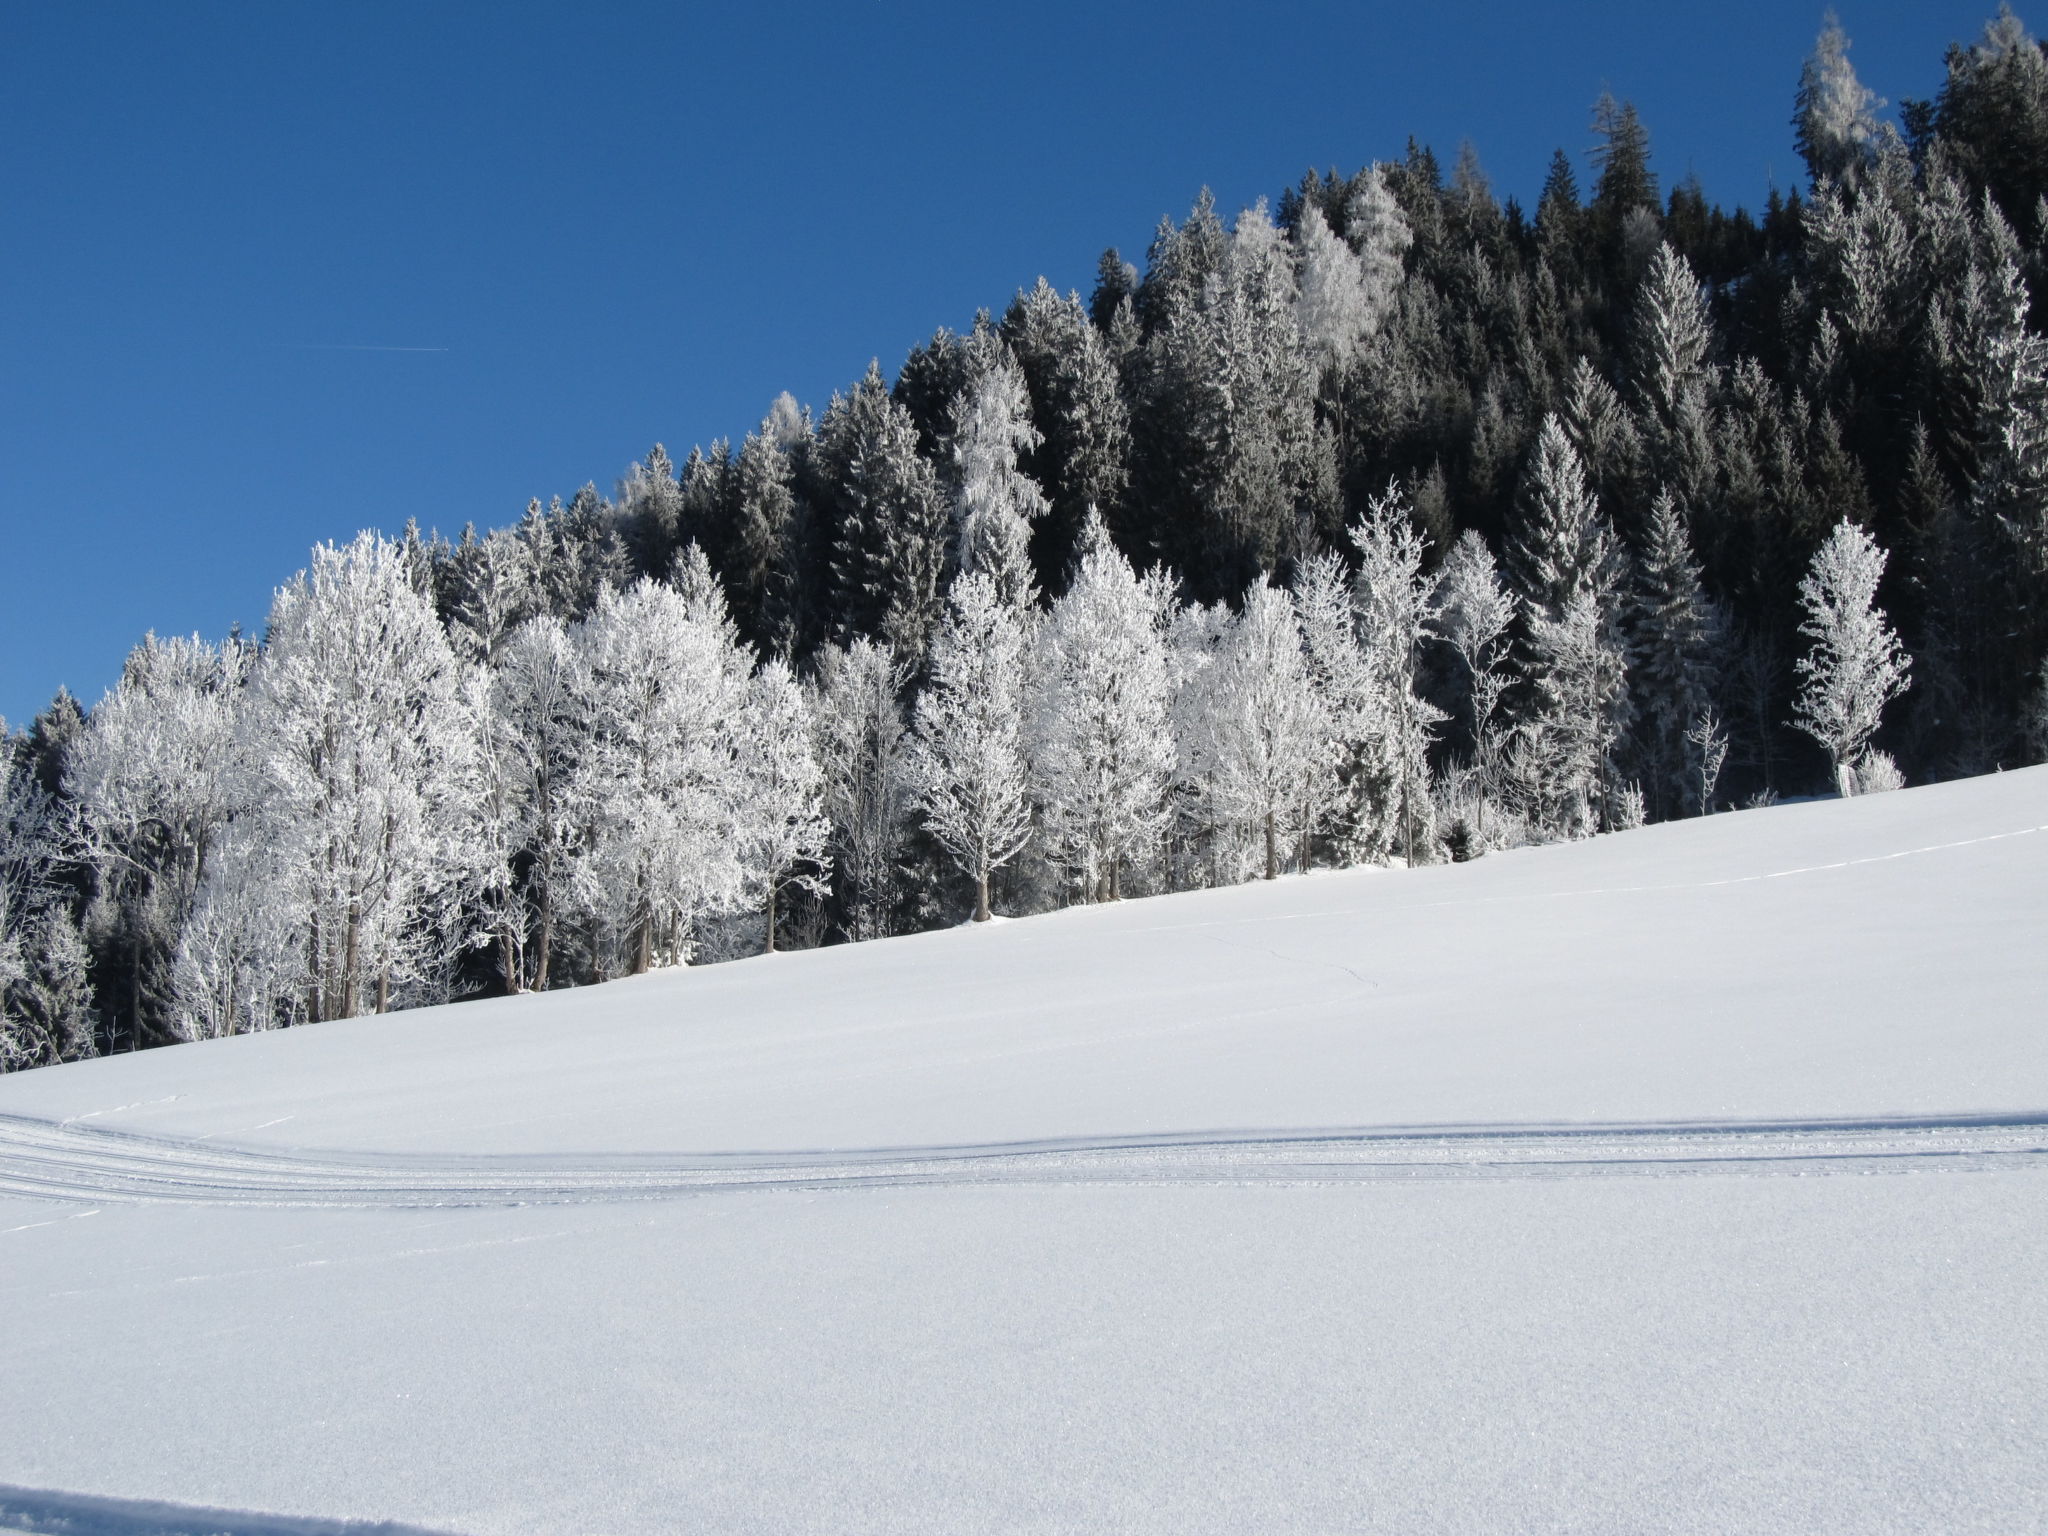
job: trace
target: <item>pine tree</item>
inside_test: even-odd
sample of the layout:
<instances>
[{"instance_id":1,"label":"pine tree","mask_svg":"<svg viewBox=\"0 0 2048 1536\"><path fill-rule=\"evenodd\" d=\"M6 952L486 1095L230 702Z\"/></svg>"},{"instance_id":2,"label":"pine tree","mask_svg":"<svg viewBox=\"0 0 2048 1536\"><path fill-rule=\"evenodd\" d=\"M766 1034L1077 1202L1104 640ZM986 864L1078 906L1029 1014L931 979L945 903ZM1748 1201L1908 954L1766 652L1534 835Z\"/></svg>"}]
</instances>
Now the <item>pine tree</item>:
<instances>
[{"instance_id":1,"label":"pine tree","mask_svg":"<svg viewBox=\"0 0 2048 1536\"><path fill-rule=\"evenodd\" d=\"M778 587L786 578L797 509L790 449L784 438L802 439L808 433L791 398L785 393L755 431L745 437L734 467L736 518L733 558L726 575L736 621L741 633L762 651L786 650L789 637L777 619L787 600Z\"/></svg>"},{"instance_id":2,"label":"pine tree","mask_svg":"<svg viewBox=\"0 0 2048 1536\"><path fill-rule=\"evenodd\" d=\"M1546 416L1519 490L1517 526L1508 546L1508 571L1517 590L1528 604L1555 619L1575 596L1611 586L1619 552L1587 479L1583 466L1558 416Z\"/></svg>"},{"instance_id":3,"label":"pine tree","mask_svg":"<svg viewBox=\"0 0 2048 1536\"><path fill-rule=\"evenodd\" d=\"M1658 245L1637 297L1630 336L1630 377L1650 447L1653 469L1663 483L1688 500L1701 500L1709 486L1712 463L1710 400L1714 385L1709 355L1713 331L1697 277L1684 257L1666 243Z\"/></svg>"},{"instance_id":4,"label":"pine tree","mask_svg":"<svg viewBox=\"0 0 2048 1536\"><path fill-rule=\"evenodd\" d=\"M451 644L465 660L493 662L512 631L539 608L540 597L531 547L509 530L496 530L480 540L469 527L449 558L446 584L447 628Z\"/></svg>"},{"instance_id":5,"label":"pine tree","mask_svg":"<svg viewBox=\"0 0 2048 1536\"><path fill-rule=\"evenodd\" d=\"M1855 774L1879 725L1884 707L1908 687L1910 662L1874 599L1888 556L1864 530L1844 520L1821 547L1799 591L1806 617L1799 630L1813 642L1796 666L1804 685L1794 705L1795 724L1828 750L1837 787L1845 797L1856 792Z\"/></svg>"},{"instance_id":6,"label":"pine tree","mask_svg":"<svg viewBox=\"0 0 2048 1536\"><path fill-rule=\"evenodd\" d=\"M1059 295L1041 278L1028 293L1019 293L1002 323L1002 332L1022 368L1031 399L1031 418L1040 435L1037 445L1020 455L1019 465L1043 489L1049 507L1033 528L1032 555L1040 589L1057 595L1072 568L1081 531L1092 510L1114 529L1125 527L1125 499L1130 470L1130 416L1111 339L1089 319L1076 294Z\"/></svg>"},{"instance_id":7,"label":"pine tree","mask_svg":"<svg viewBox=\"0 0 2048 1536\"><path fill-rule=\"evenodd\" d=\"M1005 345L991 333L977 336L979 356L951 407L950 449L957 485L954 506L954 534L958 568L964 574L984 574L993 582L1001 600L1021 610L1033 606L1037 593L1029 549L1033 526L1046 511L1046 501L1038 485L1018 467L1020 456L1038 445L1042 438L1032 423L1024 377Z\"/></svg>"},{"instance_id":8,"label":"pine tree","mask_svg":"<svg viewBox=\"0 0 2048 1536\"><path fill-rule=\"evenodd\" d=\"M1795 143L1817 186L1825 180L1846 181L1860 174L1874 159L1879 134L1875 113L1886 104L1859 81L1846 55L1850 44L1833 10L1826 11L1815 48L1803 68L1794 112Z\"/></svg>"},{"instance_id":9,"label":"pine tree","mask_svg":"<svg viewBox=\"0 0 2048 1536\"><path fill-rule=\"evenodd\" d=\"M841 642L863 634L886 644L900 660L922 656L938 612L949 530L946 503L932 464L918 452L916 427L908 411L890 397L874 363L850 393L833 399L820 432L820 449L828 465L837 505L830 557L833 633Z\"/></svg>"},{"instance_id":10,"label":"pine tree","mask_svg":"<svg viewBox=\"0 0 2048 1536\"><path fill-rule=\"evenodd\" d=\"M1642 555L1636 566L1628 607L1630 684L1642 716L1643 740L1652 812L1666 815L1687 802L1698 782L1687 752L1688 733L1713 711L1713 684L1721 626L1720 614L1702 589L1683 514L1667 490L1654 503ZM1705 814L1706 802L1695 800L1695 813Z\"/></svg>"}]
</instances>

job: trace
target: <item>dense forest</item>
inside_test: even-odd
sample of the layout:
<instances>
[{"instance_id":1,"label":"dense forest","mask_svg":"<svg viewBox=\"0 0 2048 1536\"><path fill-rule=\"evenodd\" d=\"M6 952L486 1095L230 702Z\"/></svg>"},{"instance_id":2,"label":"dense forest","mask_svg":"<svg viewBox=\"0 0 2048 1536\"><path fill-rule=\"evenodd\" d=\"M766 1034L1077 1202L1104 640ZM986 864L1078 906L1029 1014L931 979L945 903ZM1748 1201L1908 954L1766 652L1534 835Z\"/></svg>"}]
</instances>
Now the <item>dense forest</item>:
<instances>
[{"instance_id":1,"label":"dense forest","mask_svg":"<svg viewBox=\"0 0 2048 1536\"><path fill-rule=\"evenodd\" d=\"M1108 250L1089 297L1037 286L916 348L891 380L873 365L815 418L785 394L744 440L635 463L608 498L591 484L488 533L361 535L280 589L262 642L147 639L90 712L63 693L0 754L0 1069L470 996L588 983L661 965L883 936L979 917L1366 862L1430 863L1814 792L1853 794L2039 761L2048 740L2048 72L2043 49L2008 10L1950 51L1940 92L1884 119L1831 17L1798 79L1792 120L1811 185L1728 213L1688 181L1663 191L1636 111L1603 97L1585 172L1560 150L1533 210L1495 197L1471 147L1320 173L1226 222L1205 192L1134 264Z\"/></svg>"}]
</instances>

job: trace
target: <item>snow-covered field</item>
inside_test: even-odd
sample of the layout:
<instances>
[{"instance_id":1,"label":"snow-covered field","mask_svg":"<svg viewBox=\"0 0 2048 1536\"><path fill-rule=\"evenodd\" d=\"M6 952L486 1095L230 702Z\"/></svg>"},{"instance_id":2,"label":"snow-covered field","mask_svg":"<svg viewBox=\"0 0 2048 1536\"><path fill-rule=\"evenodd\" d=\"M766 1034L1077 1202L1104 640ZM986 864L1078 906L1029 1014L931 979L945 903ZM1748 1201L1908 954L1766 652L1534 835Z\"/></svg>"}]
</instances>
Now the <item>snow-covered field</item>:
<instances>
[{"instance_id":1,"label":"snow-covered field","mask_svg":"<svg viewBox=\"0 0 2048 1536\"><path fill-rule=\"evenodd\" d=\"M65 1503L77 1493L489 1533L743 1531L2017 1532L2048 1523L2048 769L1849 801L1786 806L1429 870L1330 874L67 1066L0 1079L0 1483L0 1528L169 1529L157 1515Z\"/></svg>"}]
</instances>

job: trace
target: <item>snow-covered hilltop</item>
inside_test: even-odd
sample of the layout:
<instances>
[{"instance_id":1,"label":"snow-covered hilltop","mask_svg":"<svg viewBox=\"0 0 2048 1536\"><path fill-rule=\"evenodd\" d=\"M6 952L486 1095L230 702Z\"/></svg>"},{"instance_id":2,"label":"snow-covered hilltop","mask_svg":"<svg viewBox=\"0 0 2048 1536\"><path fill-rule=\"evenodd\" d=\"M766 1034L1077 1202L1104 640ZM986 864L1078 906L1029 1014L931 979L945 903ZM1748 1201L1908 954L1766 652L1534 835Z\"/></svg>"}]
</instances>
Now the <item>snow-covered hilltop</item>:
<instances>
[{"instance_id":1,"label":"snow-covered hilltop","mask_svg":"<svg viewBox=\"0 0 2048 1536\"><path fill-rule=\"evenodd\" d=\"M79 1063L0 1080L0 1246L11 1320L0 1368L0 1484L306 1515L380 1517L448 1531L1475 1530L2015 1531L2048 1519L2038 1463L2048 1372L2042 1341L2048 1082L2040 918L2048 909L2048 771L2030 770L1895 794L1775 807L1428 869L1331 873Z\"/></svg>"}]
</instances>

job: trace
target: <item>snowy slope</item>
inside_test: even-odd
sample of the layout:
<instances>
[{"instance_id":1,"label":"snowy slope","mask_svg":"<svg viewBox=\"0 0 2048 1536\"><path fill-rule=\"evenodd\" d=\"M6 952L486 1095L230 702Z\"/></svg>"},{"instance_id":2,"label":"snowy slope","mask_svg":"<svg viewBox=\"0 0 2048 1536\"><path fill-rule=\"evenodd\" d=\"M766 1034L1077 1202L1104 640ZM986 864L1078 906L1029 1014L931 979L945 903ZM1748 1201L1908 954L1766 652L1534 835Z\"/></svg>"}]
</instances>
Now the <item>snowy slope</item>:
<instances>
[{"instance_id":1,"label":"snowy slope","mask_svg":"<svg viewBox=\"0 0 2048 1536\"><path fill-rule=\"evenodd\" d=\"M2048 1221L2048 770L1860 800L1779 807L1437 869L1332 874L47 1069L0 1083L0 1484L487 1533L711 1530L2008 1531L2048 1526Z\"/></svg>"}]
</instances>

